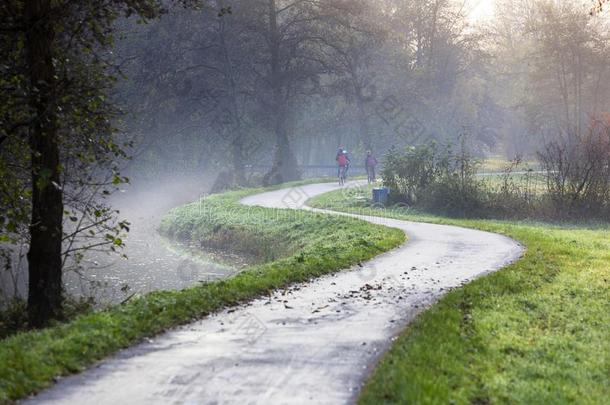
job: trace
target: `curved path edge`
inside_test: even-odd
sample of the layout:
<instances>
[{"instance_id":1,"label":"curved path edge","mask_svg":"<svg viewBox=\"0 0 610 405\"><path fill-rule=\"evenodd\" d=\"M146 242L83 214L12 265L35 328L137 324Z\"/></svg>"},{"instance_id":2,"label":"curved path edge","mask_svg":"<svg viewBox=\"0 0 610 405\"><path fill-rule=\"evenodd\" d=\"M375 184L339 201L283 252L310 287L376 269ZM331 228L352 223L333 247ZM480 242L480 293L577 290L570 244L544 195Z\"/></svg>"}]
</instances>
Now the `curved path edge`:
<instances>
[{"instance_id":1,"label":"curved path edge","mask_svg":"<svg viewBox=\"0 0 610 405\"><path fill-rule=\"evenodd\" d=\"M409 237L408 243L358 266L277 292L271 297L258 299L246 305L222 311L197 322L178 328L125 350L82 373L62 379L54 386L28 401L32 403L95 404L139 403L240 404L297 404L302 403L337 404L354 402L367 376L392 341L419 312L436 301L447 291L482 275L499 269L517 260L525 250L517 242L504 236L471 229L349 214L333 213L353 217L403 230ZM336 184L325 183L289 188L250 196L242 200L243 204L279 208L310 209L304 204L310 197L338 189Z\"/></svg>"}]
</instances>

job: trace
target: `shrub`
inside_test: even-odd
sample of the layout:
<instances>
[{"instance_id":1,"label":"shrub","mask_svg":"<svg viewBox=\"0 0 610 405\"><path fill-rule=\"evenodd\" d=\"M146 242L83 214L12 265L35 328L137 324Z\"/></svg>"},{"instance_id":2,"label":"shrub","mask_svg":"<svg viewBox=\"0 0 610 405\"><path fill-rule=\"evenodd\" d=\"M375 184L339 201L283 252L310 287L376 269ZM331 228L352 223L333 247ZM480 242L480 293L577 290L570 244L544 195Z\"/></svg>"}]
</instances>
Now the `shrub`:
<instances>
[{"instance_id":1,"label":"shrub","mask_svg":"<svg viewBox=\"0 0 610 405\"><path fill-rule=\"evenodd\" d=\"M392 199L412 205L416 205L439 213L458 216L480 216L484 214L487 200L487 194L483 183L475 178L479 162L467 151L465 139L462 138L459 151L455 153L451 146L440 148L436 143L406 148L403 152L393 148L385 157L382 175L385 185L393 190Z\"/></svg>"},{"instance_id":2,"label":"shrub","mask_svg":"<svg viewBox=\"0 0 610 405\"><path fill-rule=\"evenodd\" d=\"M439 175L440 163L440 154L436 143L415 147L408 147L402 151L393 148L386 154L383 167L381 173L385 185L390 188L405 202L409 204L414 204L425 192L430 185Z\"/></svg>"},{"instance_id":3,"label":"shrub","mask_svg":"<svg viewBox=\"0 0 610 405\"><path fill-rule=\"evenodd\" d=\"M567 216L577 216L581 217L602 216L608 217L610 202L610 127L599 125L592 126L586 134L581 136L573 134L562 136L558 140L547 143L538 155L539 160L546 174L548 195L553 204L555 209Z\"/></svg>"},{"instance_id":4,"label":"shrub","mask_svg":"<svg viewBox=\"0 0 610 405\"><path fill-rule=\"evenodd\" d=\"M469 153L463 138L456 154L450 146L441 148L434 144L408 148L403 151L392 149L385 158L382 176L386 185L391 188L394 202L403 202L438 214L465 217L516 219L531 218L547 220L574 220L579 219L610 220L610 128L594 124L585 136L569 135L548 143L538 154L543 173L535 173L531 168L522 166L522 159L516 158L499 176L477 176L479 162Z\"/></svg>"},{"instance_id":5,"label":"shrub","mask_svg":"<svg viewBox=\"0 0 610 405\"><path fill-rule=\"evenodd\" d=\"M461 179L459 173L448 173L439 177L437 181L433 182L428 189L424 197L421 206L427 209L440 214L462 217L484 217L488 216L487 207L487 202L488 198L486 189L482 183L470 178L465 181Z\"/></svg>"},{"instance_id":6,"label":"shrub","mask_svg":"<svg viewBox=\"0 0 610 405\"><path fill-rule=\"evenodd\" d=\"M540 215L540 209L541 197L545 189L544 184L545 177L538 172L535 172L528 164L523 161L522 157L517 156L504 168L499 176L486 176L487 181L486 188L489 197L488 208L491 212L490 215L500 218L527 218Z\"/></svg>"},{"instance_id":7,"label":"shrub","mask_svg":"<svg viewBox=\"0 0 610 405\"><path fill-rule=\"evenodd\" d=\"M439 213L463 217L484 216L487 198L483 182L476 179L477 170L481 163L468 152L465 138L461 136L459 152L454 153L451 146L447 147L439 160L439 176L430 186L424 202L425 207Z\"/></svg>"},{"instance_id":8,"label":"shrub","mask_svg":"<svg viewBox=\"0 0 610 405\"><path fill-rule=\"evenodd\" d=\"M0 340L18 331L26 330L28 326L27 319L27 312L26 301L19 299L14 299L5 305L0 311Z\"/></svg>"}]
</instances>

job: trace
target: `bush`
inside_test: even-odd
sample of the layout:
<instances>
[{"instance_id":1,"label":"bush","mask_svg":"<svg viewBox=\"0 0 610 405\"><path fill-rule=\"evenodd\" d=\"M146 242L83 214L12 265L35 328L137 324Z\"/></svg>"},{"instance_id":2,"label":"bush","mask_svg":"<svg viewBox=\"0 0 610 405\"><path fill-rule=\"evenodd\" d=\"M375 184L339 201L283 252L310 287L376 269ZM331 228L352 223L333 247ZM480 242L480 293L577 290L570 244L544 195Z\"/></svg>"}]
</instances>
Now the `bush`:
<instances>
[{"instance_id":1,"label":"bush","mask_svg":"<svg viewBox=\"0 0 610 405\"><path fill-rule=\"evenodd\" d=\"M19 299L15 299L11 301L4 307L0 311L0 340L19 331L28 329L26 301Z\"/></svg>"},{"instance_id":2,"label":"bush","mask_svg":"<svg viewBox=\"0 0 610 405\"><path fill-rule=\"evenodd\" d=\"M590 217L594 216L607 218L610 211L610 127L600 125L593 125L587 134L580 136L571 133L562 137L558 140L547 143L542 151L538 153L539 160L546 174L548 195L556 210L567 216Z\"/></svg>"},{"instance_id":3,"label":"bush","mask_svg":"<svg viewBox=\"0 0 610 405\"><path fill-rule=\"evenodd\" d=\"M385 185L393 190L405 203L412 204L416 203L439 174L440 163L439 159L440 155L436 142L431 144L415 147L408 147L403 151L393 148L385 155L384 164L381 173Z\"/></svg>"},{"instance_id":4,"label":"bush","mask_svg":"<svg viewBox=\"0 0 610 405\"><path fill-rule=\"evenodd\" d=\"M527 166L523 167L521 158L516 158L502 174L495 176L477 176L479 162L468 151L463 138L456 154L450 146L441 148L434 144L408 148L402 151L392 148L385 158L382 176L385 184L392 189L393 202L401 202L439 214L462 217L516 219L570 220L585 219L606 221L610 219L610 128L594 125L585 136L570 135L548 143L538 155L543 173L537 173Z\"/></svg>"},{"instance_id":5,"label":"bush","mask_svg":"<svg viewBox=\"0 0 610 405\"><path fill-rule=\"evenodd\" d=\"M483 217L488 216L487 207L488 196L484 185L480 182L470 178L465 181L456 173L448 173L443 175L436 181L431 184L423 200L421 205L425 208L434 212L447 215L461 217Z\"/></svg>"},{"instance_id":6,"label":"bush","mask_svg":"<svg viewBox=\"0 0 610 405\"><path fill-rule=\"evenodd\" d=\"M392 196L395 201L418 206L439 213L456 216L472 217L484 215L488 197L483 183L475 178L479 162L467 151L465 139L462 138L459 151L455 153L450 145L442 148L435 143L414 147L408 147L402 152L394 148L385 156L382 174L385 185L393 190Z\"/></svg>"}]
</instances>

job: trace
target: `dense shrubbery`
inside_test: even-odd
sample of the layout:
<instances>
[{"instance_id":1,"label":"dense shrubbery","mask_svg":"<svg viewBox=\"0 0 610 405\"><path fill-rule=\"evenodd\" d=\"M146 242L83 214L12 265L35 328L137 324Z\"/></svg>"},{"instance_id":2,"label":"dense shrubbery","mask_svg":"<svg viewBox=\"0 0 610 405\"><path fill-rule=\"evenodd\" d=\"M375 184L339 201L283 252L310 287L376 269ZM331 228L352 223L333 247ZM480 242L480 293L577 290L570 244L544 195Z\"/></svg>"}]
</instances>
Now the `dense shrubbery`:
<instances>
[{"instance_id":1,"label":"dense shrubbery","mask_svg":"<svg viewBox=\"0 0 610 405\"><path fill-rule=\"evenodd\" d=\"M601 216L610 214L610 127L595 124L585 136L567 136L546 145L538 155L541 164L547 174L547 188L548 196L556 209L576 216Z\"/></svg>"},{"instance_id":2,"label":"dense shrubbery","mask_svg":"<svg viewBox=\"0 0 610 405\"><path fill-rule=\"evenodd\" d=\"M393 190L392 197L395 202L401 202L422 207L443 214L463 216L481 216L485 209L485 203L488 199L484 183L476 177L479 162L468 153L463 141L458 152L454 152L451 146L441 147L435 143L414 147L409 147L403 151L396 149L390 150L386 157L382 172L382 176L386 185Z\"/></svg>"},{"instance_id":3,"label":"dense shrubbery","mask_svg":"<svg viewBox=\"0 0 610 405\"><path fill-rule=\"evenodd\" d=\"M610 129L593 127L584 137L569 136L547 144L538 156L542 171L537 173L517 158L503 173L490 176L478 175L479 161L468 152L464 141L456 152L449 146L441 147L433 143L401 150L393 149L386 154L382 175L385 185L391 188L393 202L400 202L439 214L466 217L525 218L548 219L610 219Z\"/></svg>"}]
</instances>

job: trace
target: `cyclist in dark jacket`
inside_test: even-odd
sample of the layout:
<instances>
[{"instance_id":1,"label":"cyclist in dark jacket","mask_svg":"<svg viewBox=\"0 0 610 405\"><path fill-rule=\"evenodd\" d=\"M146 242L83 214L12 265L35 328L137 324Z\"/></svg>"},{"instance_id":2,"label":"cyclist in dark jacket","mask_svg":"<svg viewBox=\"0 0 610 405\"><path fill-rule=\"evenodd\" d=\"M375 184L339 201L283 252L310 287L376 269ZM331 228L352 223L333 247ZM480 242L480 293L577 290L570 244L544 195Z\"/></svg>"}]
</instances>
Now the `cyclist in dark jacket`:
<instances>
[{"instance_id":1,"label":"cyclist in dark jacket","mask_svg":"<svg viewBox=\"0 0 610 405\"><path fill-rule=\"evenodd\" d=\"M369 184L374 182L376 181L375 168L377 166L378 162L374 155L373 156L372 151L369 150L365 159L365 166L367 174Z\"/></svg>"}]
</instances>

